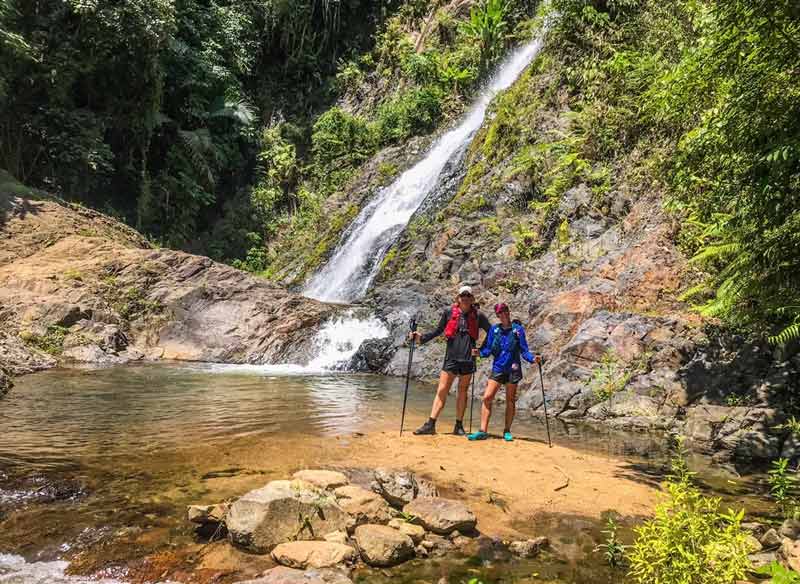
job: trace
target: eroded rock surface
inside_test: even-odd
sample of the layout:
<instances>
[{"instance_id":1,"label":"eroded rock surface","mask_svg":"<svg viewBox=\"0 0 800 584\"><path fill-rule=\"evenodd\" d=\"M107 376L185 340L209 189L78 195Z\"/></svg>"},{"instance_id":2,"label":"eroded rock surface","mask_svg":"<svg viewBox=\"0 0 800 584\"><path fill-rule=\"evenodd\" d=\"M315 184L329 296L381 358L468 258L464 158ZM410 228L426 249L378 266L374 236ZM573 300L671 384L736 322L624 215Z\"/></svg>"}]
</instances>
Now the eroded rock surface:
<instances>
[{"instance_id":1,"label":"eroded rock surface","mask_svg":"<svg viewBox=\"0 0 800 584\"><path fill-rule=\"evenodd\" d=\"M416 517L416 521L421 523L424 528L435 533L445 535L457 530L463 533L473 531L477 521L475 515L462 502L436 497L418 497L402 508L405 514Z\"/></svg>"},{"instance_id":2,"label":"eroded rock surface","mask_svg":"<svg viewBox=\"0 0 800 584\"><path fill-rule=\"evenodd\" d=\"M391 505L399 509L418 497L423 496L434 496L438 494L434 485L427 481L418 478L412 471L393 471L382 469L376 469L372 485L373 490L381 495Z\"/></svg>"},{"instance_id":3,"label":"eroded rock surface","mask_svg":"<svg viewBox=\"0 0 800 584\"><path fill-rule=\"evenodd\" d=\"M411 559L414 555L414 544L410 537L390 527L383 525L363 525L356 528L354 537L363 561L369 565L379 567L390 567Z\"/></svg>"},{"instance_id":4,"label":"eroded rock surface","mask_svg":"<svg viewBox=\"0 0 800 584\"><path fill-rule=\"evenodd\" d=\"M273 559L280 564L289 567L302 569L311 568L326 568L353 561L356 556L355 550L350 546L339 543L324 541L294 541L277 545L271 552Z\"/></svg>"},{"instance_id":5,"label":"eroded rock surface","mask_svg":"<svg viewBox=\"0 0 800 584\"><path fill-rule=\"evenodd\" d=\"M52 200L18 199L0 229L0 366L13 376L54 366L58 361L112 364L141 359L173 359L244 363L303 362L310 357L313 334L320 322L333 314L336 309L289 292L266 281L204 257L163 249L151 249L144 239L133 230L98 213Z\"/></svg>"},{"instance_id":6,"label":"eroded rock surface","mask_svg":"<svg viewBox=\"0 0 800 584\"><path fill-rule=\"evenodd\" d=\"M389 522L393 515L390 505L378 494L357 486L349 485L337 488L334 492L339 504L346 512L352 516L356 525L369 523L382 524Z\"/></svg>"},{"instance_id":7,"label":"eroded rock surface","mask_svg":"<svg viewBox=\"0 0 800 584\"><path fill-rule=\"evenodd\" d=\"M327 470L309 469L296 472L293 476L294 479L305 481L318 487L324 489L332 490L345 485L349 485L349 479L341 472Z\"/></svg>"},{"instance_id":8,"label":"eroded rock surface","mask_svg":"<svg viewBox=\"0 0 800 584\"><path fill-rule=\"evenodd\" d=\"M226 516L226 522L231 542L255 553L267 553L280 543L301 539L321 539L325 534L346 529L351 520L346 512L339 507L332 495L319 490L312 485L301 481L278 480L270 482L266 486L246 494L232 504Z\"/></svg>"},{"instance_id":9,"label":"eroded rock surface","mask_svg":"<svg viewBox=\"0 0 800 584\"><path fill-rule=\"evenodd\" d=\"M258 578L239 582L236 584L352 584L352 580L342 571L334 569L313 569L303 570L282 566L278 566L267 571Z\"/></svg>"}]
</instances>

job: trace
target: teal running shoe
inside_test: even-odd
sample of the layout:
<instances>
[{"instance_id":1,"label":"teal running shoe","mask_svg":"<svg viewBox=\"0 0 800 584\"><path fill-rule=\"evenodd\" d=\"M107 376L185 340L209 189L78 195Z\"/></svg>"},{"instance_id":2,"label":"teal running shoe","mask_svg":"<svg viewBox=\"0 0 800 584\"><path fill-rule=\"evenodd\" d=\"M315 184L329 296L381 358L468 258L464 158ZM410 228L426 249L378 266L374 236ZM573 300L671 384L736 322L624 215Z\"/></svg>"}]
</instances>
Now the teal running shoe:
<instances>
[{"instance_id":1,"label":"teal running shoe","mask_svg":"<svg viewBox=\"0 0 800 584\"><path fill-rule=\"evenodd\" d=\"M513 441L513 436L510 431L505 431L503 435L503 439L507 442L509 442Z\"/></svg>"},{"instance_id":2,"label":"teal running shoe","mask_svg":"<svg viewBox=\"0 0 800 584\"><path fill-rule=\"evenodd\" d=\"M473 441L480 440L484 440L488 438L489 436L486 432L480 431L478 431L467 435L468 440Z\"/></svg>"}]
</instances>

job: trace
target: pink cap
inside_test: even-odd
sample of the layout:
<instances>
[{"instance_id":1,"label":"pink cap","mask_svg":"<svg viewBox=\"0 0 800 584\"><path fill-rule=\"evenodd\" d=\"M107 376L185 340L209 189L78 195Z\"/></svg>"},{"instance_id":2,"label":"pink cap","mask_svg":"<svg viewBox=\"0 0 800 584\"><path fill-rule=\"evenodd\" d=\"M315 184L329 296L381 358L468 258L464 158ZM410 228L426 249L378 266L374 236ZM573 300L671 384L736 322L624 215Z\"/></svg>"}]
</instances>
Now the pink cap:
<instances>
[{"instance_id":1,"label":"pink cap","mask_svg":"<svg viewBox=\"0 0 800 584\"><path fill-rule=\"evenodd\" d=\"M505 311L509 311L509 306L505 303L499 303L494 305L494 310L497 315Z\"/></svg>"}]
</instances>

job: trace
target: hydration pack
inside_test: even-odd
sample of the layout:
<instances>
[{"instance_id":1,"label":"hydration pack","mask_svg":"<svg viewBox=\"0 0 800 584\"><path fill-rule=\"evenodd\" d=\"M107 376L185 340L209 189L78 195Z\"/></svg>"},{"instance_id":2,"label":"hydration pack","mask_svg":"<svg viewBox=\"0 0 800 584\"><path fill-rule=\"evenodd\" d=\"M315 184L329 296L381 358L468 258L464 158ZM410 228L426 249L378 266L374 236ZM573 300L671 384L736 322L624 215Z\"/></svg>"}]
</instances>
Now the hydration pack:
<instances>
[{"instance_id":1,"label":"hydration pack","mask_svg":"<svg viewBox=\"0 0 800 584\"><path fill-rule=\"evenodd\" d=\"M448 340L454 337L459 329L459 323L462 313L458 304L453 304L451 310L451 316L445 328L445 335ZM467 330L470 336L473 340L477 341L479 335L478 316L477 309L473 306L466 315L467 325Z\"/></svg>"}]
</instances>

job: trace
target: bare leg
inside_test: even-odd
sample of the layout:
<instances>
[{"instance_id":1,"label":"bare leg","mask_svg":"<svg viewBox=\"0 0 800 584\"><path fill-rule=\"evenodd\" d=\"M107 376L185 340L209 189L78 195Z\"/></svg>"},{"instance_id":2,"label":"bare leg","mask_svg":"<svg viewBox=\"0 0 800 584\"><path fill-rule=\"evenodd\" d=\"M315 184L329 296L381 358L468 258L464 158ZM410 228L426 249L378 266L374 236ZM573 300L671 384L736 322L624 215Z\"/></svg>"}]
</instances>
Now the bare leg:
<instances>
[{"instance_id":1,"label":"bare leg","mask_svg":"<svg viewBox=\"0 0 800 584\"><path fill-rule=\"evenodd\" d=\"M457 414L456 419L463 422L465 412L468 401L469 393L469 385L473 375L463 375L459 377L457 401Z\"/></svg>"},{"instance_id":2,"label":"bare leg","mask_svg":"<svg viewBox=\"0 0 800 584\"><path fill-rule=\"evenodd\" d=\"M449 391L455 378L455 375L445 371L441 371L439 381L435 398L433 403L430 417L434 420L436 420L445 406Z\"/></svg>"},{"instance_id":3,"label":"bare leg","mask_svg":"<svg viewBox=\"0 0 800 584\"><path fill-rule=\"evenodd\" d=\"M492 410L493 400L501 385L496 381L490 379L487 384L482 401L481 422L480 430L487 433L490 418Z\"/></svg>"},{"instance_id":4,"label":"bare leg","mask_svg":"<svg viewBox=\"0 0 800 584\"><path fill-rule=\"evenodd\" d=\"M508 384L506 387L506 402L505 425L505 430L510 430L515 415L516 407L516 400L517 384Z\"/></svg>"}]
</instances>

